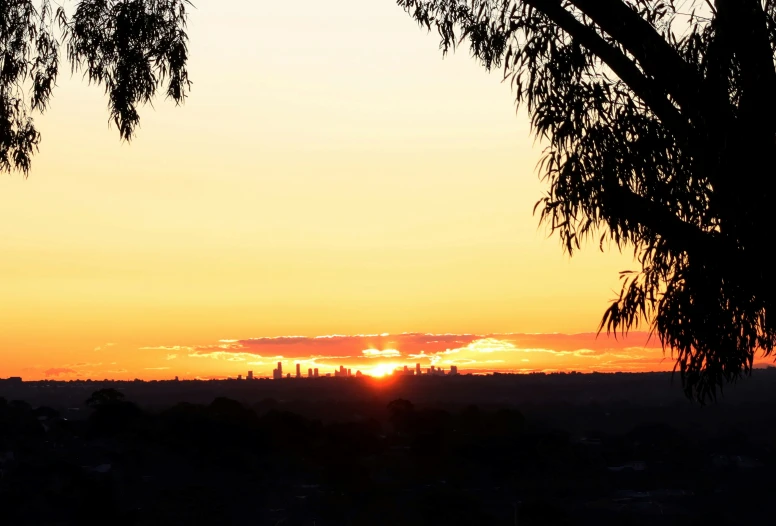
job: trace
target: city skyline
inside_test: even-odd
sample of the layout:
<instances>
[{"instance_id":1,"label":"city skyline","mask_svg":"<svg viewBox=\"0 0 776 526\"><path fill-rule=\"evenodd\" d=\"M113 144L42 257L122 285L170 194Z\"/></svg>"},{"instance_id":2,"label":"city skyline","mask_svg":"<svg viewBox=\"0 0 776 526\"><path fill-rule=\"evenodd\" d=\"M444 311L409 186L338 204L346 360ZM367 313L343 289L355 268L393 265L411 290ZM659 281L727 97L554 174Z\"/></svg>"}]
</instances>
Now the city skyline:
<instances>
[{"instance_id":1,"label":"city skyline","mask_svg":"<svg viewBox=\"0 0 776 526\"><path fill-rule=\"evenodd\" d=\"M322 376L341 367L373 376L384 376L404 366L419 366L423 369L456 366L462 374L557 372L641 372L673 370L674 363L669 354L665 356L659 341L642 332L619 338L593 333L567 334L437 334L417 333L357 335L330 335L314 337L290 336L269 338L225 339L210 343L166 346L146 346L135 348L134 353L142 365L136 369L122 368L106 360L117 352L129 353L118 344L105 345L92 351L93 362L63 363L56 366L29 366L1 373L0 377L17 376L32 380L51 379L170 379L177 376L182 379L224 379L251 371L254 377L272 378L279 363L282 375L295 377L298 365L300 377L316 371ZM767 359L757 359L754 365L762 366L772 363Z\"/></svg>"},{"instance_id":2,"label":"city skyline","mask_svg":"<svg viewBox=\"0 0 776 526\"><path fill-rule=\"evenodd\" d=\"M283 374L283 362L279 361L276 368L272 370L272 380L295 379L305 379L325 377L346 377L344 378L367 376L380 378L390 376L454 376L459 374L457 365L451 365L449 370L431 365L423 373L421 363L415 363L411 368L407 365L399 365L387 367L380 364L365 372L357 368L354 373L352 368L346 368L342 365L330 372L324 372L320 374L319 368L308 368L306 377L301 373L301 362L294 362L296 369L294 376L289 373ZM270 378L269 376L255 375L253 370L248 370L246 379ZM237 380L242 380L242 374L237 374Z\"/></svg>"}]
</instances>

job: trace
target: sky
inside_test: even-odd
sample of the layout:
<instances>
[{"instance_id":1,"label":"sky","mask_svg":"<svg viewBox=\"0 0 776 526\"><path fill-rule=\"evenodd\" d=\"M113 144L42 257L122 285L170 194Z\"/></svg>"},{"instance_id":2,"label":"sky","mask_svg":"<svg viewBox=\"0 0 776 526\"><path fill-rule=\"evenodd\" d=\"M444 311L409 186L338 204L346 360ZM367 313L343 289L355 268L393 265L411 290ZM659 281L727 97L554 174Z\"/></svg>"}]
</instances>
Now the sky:
<instances>
[{"instance_id":1,"label":"sky","mask_svg":"<svg viewBox=\"0 0 776 526\"><path fill-rule=\"evenodd\" d=\"M528 116L515 110L514 96L498 72L488 73L462 50L443 59L437 37L422 30L391 0L356 0L276 2L197 0L189 22L191 96L181 108L161 98L141 111L141 126L132 144L122 143L110 122L103 91L66 72L60 78L50 110L36 120L44 139L29 176L0 174L0 377L129 379L212 378L243 374L270 375L276 361L333 369L341 364L375 374L395 365L454 366L469 372L556 370L670 370L673 364L644 332L621 341L594 335L602 314L619 289L619 271L636 268L629 253L603 252L593 245L569 258L531 212L546 189L535 169L543 148L530 134Z\"/></svg>"}]
</instances>

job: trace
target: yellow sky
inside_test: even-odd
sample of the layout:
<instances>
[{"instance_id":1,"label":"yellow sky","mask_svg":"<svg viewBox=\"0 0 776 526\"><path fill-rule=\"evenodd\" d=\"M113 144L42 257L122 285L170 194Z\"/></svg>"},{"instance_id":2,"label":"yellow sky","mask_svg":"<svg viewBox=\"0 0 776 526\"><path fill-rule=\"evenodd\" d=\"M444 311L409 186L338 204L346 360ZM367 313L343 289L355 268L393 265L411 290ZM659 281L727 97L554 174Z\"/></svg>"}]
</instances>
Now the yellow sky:
<instances>
[{"instance_id":1,"label":"yellow sky","mask_svg":"<svg viewBox=\"0 0 776 526\"><path fill-rule=\"evenodd\" d=\"M0 176L0 376L41 377L41 370L98 362L88 373L119 377L224 374L228 366L196 359L178 367L161 352L140 348L206 345L223 340L286 335L367 334L414 332L446 333L593 332L618 282L617 272L632 267L629 256L599 253L595 245L570 260L538 224L531 210L544 189L534 169L541 152L529 134L527 116L515 113L510 87L472 61L464 49L442 60L437 37L424 32L390 0L362 0L275 2L198 0L190 18L192 94L181 109L161 100L141 112L141 129L132 145L119 143L117 130L108 128L106 101L100 89L63 74L50 111L38 121L44 140L28 180L17 174Z\"/></svg>"}]
</instances>

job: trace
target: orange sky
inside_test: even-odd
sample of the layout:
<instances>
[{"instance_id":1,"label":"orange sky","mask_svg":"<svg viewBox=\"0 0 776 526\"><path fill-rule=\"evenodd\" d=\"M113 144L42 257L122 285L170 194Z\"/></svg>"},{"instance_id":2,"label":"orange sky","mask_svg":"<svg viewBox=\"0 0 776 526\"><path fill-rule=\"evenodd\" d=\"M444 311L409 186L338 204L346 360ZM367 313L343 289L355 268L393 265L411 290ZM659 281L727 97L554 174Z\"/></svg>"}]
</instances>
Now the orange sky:
<instances>
[{"instance_id":1,"label":"orange sky","mask_svg":"<svg viewBox=\"0 0 776 526\"><path fill-rule=\"evenodd\" d=\"M596 369L666 369L658 349L644 348L643 334L627 344L569 335L574 344L561 347L555 335L538 336L528 345L521 333L592 333L618 285L618 271L634 267L629 256L589 248L569 259L531 213L544 188L534 171L542 149L530 136L527 116L515 113L512 94L497 72L489 75L463 52L441 59L436 36L423 33L392 1L276 2L198 0L190 21L192 94L181 109L161 100L141 112L141 129L132 144L122 144L110 126L102 90L63 74L49 112L37 120L44 139L28 180L17 174L0 176L0 376L18 375L28 378L149 378L229 376L249 370L269 375L275 355L310 362L312 356L350 356L346 359L315 358L323 368L346 363L366 368L399 360L397 356L368 357L363 351L394 349L412 363L421 351L446 367L454 360L473 370ZM378 340L356 336L319 341L315 335L385 334L472 334L441 345L396 336ZM292 345L278 345L285 335L305 335Z\"/></svg>"},{"instance_id":2,"label":"orange sky","mask_svg":"<svg viewBox=\"0 0 776 526\"><path fill-rule=\"evenodd\" d=\"M433 365L449 371L451 365L456 365L461 373L479 374L494 371L526 372L543 371L620 371L671 370L673 362L665 357L656 342L648 342L645 333L635 334L626 339L597 338L595 334L442 334L404 333L396 334L259 337L239 340L231 339L192 345L174 345L142 347L136 350L143 358L139 375L150 378L168 378L172 375L187 378L212 378L245 376L250 369L257 376L270 376L277 363L282 362L284 373L294 373L296 363L300 364L304 376L310 368L318 368L321 375L332 372L340 366L368 374L381 374L406 365L420 364L424 371ZM91 362L79 362L52 367L42 366L24 368L26 376L49 378L101 378L100 372L105 371L106 377L124 377L133 370L106 362L123 352L122 345L111 343L96 348L89 356Z\"/></svg>"}]
</instances>

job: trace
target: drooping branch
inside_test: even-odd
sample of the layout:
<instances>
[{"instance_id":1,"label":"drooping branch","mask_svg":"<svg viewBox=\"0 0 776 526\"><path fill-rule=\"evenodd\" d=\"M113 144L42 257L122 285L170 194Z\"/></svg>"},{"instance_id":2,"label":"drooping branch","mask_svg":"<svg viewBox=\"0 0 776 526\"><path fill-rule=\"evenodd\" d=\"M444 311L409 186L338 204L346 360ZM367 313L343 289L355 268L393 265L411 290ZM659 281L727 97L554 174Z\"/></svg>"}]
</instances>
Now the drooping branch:
<instances>
[{"instance_id":1,"label":"drooping branch","mask_svg":"<svg viewBox=\"0 0 776 526\"><path fill-rule=\"evenodd\" d=\"M735 52L736 58L740 65L741 83L741 97L738 109L738 113L742 128L766 128L773 131L776 124L776 102L773 97L776 92L776 71L770 41L767 17L760 0L717 0L717 11L728 35L726 44Z\"/></svg>"},{"instance_id":2,"label":"drooping branch","mask_svg":"<svg viewBox=\"0 0 776 526\"><path fill-rule=\"evenodd\" d=\"M606 208L611 215L615 216L645 227L664 239L667 245L677 252L683 252L706 258L722 253L730 253L735 250L735 246L730 246L722 237L712 232L705 232L694 225L688 223L660 205L642 196L623 186L618 185L605 188L604 195L608 196L606 200Z\"/></svg>"},{"instance_id":3,"label":"drooping branch","mask_svg":"<svg viewBox=\"0 0 776 526\"><path fill-rule=\"evenodd\" d=\"M30 170L32 158L40 143L40 135L35 126L33 116L46 110L55 88L60 66L60 50L64 46L73 71L82 70L89 81L101 85L108 95L111 117L118 126L122 139L130 140L139 121L138 106L149 102L166 86L166 95L178 105L184 101L190 86L187 70L188 56L186 26L189 0L78 0L71 15L61 4L54 10L51 0L0 1L0 173L18 169L26 176Z\"/></svg>"},{"instance_id":4,"label":"drooping branch","mask_svg":"<svg viewBox=\"0 0 776 526\"><path fill-rule=\"evenodd\" d=\"M689 116L696 117L702 114L700 97L703 83L698 71L684 60L668 42L645 20L621 0L570 0L570 2L633 55L647 74L661 84Z\"/></svg>"},{"instance_id":5,"label":"drooping branch","mask_svg":"<svg viewBox=\"0 0 776 526\"><path fill-rule=\"evenodd\" d=\"M694 0L681 4L690 21L680 36L674 28L682 15L673 0L396 0L425 26L438 28L446 51L459 34L470 41L472 53L488 67L503 61L512 74L518 104L527 103L534 133L550 143L538 168L551 188L539 202L541 218L560 238L569 253L598 228L619 247L632 246L642 268L624 283L623 292L604 316L601 329L626 332L645 320L675 356L687 394L703 400L714 396L716 388L751 372L755 352L770 353L776 346L776 327L766 310L776 308L776 282L766 265L767 241L774 227L770 179L776 132L776 0L707 0L709 16L698 16L691 10L703 2Z\"/></svg>"},{"instance_id":6,"label":"drooping branch","mask_svg":"<svg viewBox=\"0 0 776 526\"><path fill-rule=\"evenodd\" d=\"M651 78L644 75L629 57L607 42L590 27L582 23L571 13L563 8L559 0L525 0L526 4L536 9L556 24L574 39L597 56L650 107L654 113L673 133L676 138L683 142L691 140L691 133L688 121L667 98L665 90Z\"/></svg>"}]
</instances>

